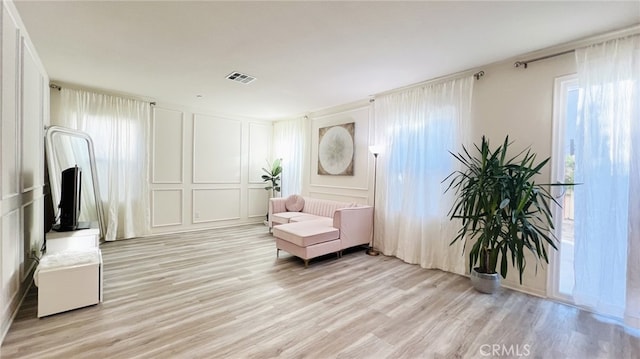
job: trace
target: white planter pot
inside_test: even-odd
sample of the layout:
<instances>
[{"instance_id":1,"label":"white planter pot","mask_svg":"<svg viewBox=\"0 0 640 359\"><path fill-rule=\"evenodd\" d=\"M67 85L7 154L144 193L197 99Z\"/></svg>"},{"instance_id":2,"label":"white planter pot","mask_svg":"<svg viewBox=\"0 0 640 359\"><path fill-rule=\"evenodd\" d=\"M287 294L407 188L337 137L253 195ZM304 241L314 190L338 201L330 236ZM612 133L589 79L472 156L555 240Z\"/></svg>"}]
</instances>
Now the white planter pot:
<instances>
[{"instance_id":1,"label":"white planter pot","mask_svg":"<svg viewBox=\"0 0 640 359\"><path fill-rule=\"evenodd\" d=\"M500 287L500 275L496 273L492 274L480 273L475 270L478 268L474 268L470 274L471 281L475 289L483 293L491 294L497 291Z\"/></svg>"}]
</instances>

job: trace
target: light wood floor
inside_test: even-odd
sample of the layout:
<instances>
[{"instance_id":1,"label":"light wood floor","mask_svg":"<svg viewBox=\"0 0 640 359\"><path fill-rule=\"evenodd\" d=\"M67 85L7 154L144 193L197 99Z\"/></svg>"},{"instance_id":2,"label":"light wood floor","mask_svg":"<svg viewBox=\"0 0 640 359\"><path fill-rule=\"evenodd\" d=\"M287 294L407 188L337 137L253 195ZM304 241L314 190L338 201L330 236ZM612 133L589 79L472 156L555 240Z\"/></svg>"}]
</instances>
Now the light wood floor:
<instances>
[{"instance_id":1,"label":"light wood floor","mask_svg":"<svg viewBox=\"0 0 640 359\"><path fill-rule=\"evenodd\" d=\"M340 260L332 256L312 261L305 270L302 261L285 253L277 260L273 238L262 224L228 229L159 236L109 243L102 246L104 261L104 303L40 319L36 317L37 291L32 288L4 341L1 351L2 358L304 358L478 358L495 357L576 358L640 358L640 340L616 325L599 322L589 314L571 307L505 289L491 297L472 290L468 278L435 270L426 270L390 257L369 257L361 250L348 252Z\"/></svg>"}]
</instances>

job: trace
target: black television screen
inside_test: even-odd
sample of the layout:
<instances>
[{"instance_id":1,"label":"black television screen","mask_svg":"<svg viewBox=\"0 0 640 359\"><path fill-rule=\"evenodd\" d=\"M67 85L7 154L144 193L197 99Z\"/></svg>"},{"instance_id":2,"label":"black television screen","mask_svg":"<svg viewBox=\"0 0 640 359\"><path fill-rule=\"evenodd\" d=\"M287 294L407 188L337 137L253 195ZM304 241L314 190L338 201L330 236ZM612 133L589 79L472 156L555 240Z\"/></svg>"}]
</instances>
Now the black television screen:
<instances>
[{"instance_id":1,"label":"black television screen","mask_svg":"<svg viewBox=\"0 0 640 359\"><path fill-rule=\"evenodd\" d=\"M58 231L72 231L78 229L78 219L80 214L81 178L82 172L80 168L76 166L63 170L61 177L61 190L59 207L60 213L60 223L53 228Z\"/></svg>"}]
</instances>

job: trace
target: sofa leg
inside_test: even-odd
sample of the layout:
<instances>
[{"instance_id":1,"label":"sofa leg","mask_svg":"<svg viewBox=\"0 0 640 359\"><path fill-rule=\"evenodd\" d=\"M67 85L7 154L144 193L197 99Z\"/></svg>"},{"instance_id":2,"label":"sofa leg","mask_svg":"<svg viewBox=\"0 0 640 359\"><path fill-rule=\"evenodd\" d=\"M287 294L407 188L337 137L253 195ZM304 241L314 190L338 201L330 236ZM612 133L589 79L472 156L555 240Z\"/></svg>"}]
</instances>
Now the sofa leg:
<instances>
[{"instance_id":1,"label":"sofa leg","mask_svg":"<svg viewBox=\"0 0 640 359\"><path fill-rule=\"evenodd\" d=\"M308 268L309 259L304 259L305 268Z\"/></svg>"},{"instance_id":2,"label":"sofa leg","mask_svg":"<svg viewBox=\"0 0 640 359\"><path fill-rule=\"evenodd\" d=\"M281 249L277 248L277 260L279 258L279 254L280 250Z\"/></svg>"}]
</instances>

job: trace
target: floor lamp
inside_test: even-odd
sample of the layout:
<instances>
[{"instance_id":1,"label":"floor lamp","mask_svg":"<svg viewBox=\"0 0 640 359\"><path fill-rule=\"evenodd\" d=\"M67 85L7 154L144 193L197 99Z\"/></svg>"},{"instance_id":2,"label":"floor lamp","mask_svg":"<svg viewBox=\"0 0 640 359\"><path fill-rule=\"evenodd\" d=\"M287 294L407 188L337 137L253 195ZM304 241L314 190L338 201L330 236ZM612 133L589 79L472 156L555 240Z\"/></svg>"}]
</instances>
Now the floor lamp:
<instances>
[{"instance_id":1,"label":"floor lamp","mask_svg":"<svg viewBox=\"0 0 640 359\"><path fill-rule=\"evenodd\" d=\"M374 189L373 204L373 208L374 216L372 226L372 237L371 244L367 250L365 254L372 256L376 256L381 253L375 249L375 219L376 203L377 167L377 159L382 150L381 146L371 145L373 146L369 146L369 151L373 154L374 158Z\"/></svg>"}]
</instances>

